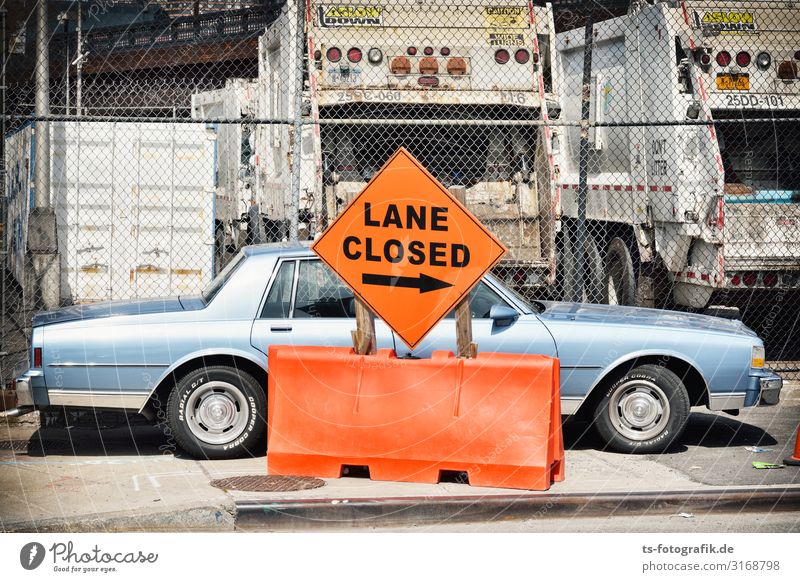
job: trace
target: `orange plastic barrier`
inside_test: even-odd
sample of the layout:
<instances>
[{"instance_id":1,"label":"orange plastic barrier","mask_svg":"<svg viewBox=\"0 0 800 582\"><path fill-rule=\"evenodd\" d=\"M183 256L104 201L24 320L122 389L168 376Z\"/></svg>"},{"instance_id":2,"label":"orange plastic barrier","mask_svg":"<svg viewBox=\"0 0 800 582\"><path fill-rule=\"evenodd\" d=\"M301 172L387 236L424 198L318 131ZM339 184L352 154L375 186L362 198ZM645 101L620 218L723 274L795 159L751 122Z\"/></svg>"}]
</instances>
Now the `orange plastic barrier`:
<instances>
[{"instance_id":1,"label":"orange plastic barrier","mask_svg":"<svg viewBox=\"0 0 800 582\"><path fill-rule=\"evenodd\" d=\"M471 485L544 490L564 477L564 454L560 415L558 359L543 356L490 353L480 353L476 359L459 359L449 352L435 352L431 359L398 359L392 350L382 350L374 356L358 356L350 348L271 346L269 352L267 469L269 474L341 477L343 466L368 466L371 479L433 483L440 481L442 471L466 472Z\"/></svg>"},{"instance_id":2,"label":"orange plastic barrier","mask_svg":"<svg viewBox=\"0 0 800 582\"><path fill-rule=\"evenodd\" d=\"M792 456L789 457L784 460L784 464L794 466L800 466L800 425L798 425L794 452Z\"/></svg>"}]
</instances>

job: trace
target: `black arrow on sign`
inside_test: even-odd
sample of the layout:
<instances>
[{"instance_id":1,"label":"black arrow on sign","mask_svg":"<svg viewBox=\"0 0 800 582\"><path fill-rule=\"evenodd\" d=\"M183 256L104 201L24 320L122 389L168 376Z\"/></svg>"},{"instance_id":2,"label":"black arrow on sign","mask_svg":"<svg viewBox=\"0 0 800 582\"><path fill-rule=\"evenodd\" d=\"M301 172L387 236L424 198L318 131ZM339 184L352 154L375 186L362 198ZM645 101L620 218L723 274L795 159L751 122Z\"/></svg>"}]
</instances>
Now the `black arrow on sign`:
<instances>
[{"instance_id":1,"label":"black arrow on sign","mask_svg":"<svg viewBox=\"0 0 800 582\"><path fill-rule=\"evenodd\" d=\"M364 273L362 276L362 284L369 285L375 285L392 287L415 288L424 293L453 286L452 284L427 275L423 273L418 277L398 276L394 276Z\"/></svg>"}]
</instances>

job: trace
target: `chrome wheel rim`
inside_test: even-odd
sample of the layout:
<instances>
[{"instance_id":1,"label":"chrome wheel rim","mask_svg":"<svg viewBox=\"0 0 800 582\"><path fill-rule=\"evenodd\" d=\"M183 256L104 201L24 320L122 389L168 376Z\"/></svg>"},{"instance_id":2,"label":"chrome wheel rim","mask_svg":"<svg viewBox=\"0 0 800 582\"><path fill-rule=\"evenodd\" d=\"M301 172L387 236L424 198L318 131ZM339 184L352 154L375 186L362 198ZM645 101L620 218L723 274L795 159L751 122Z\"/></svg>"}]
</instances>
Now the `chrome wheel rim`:
<instances>
[{"instance_id":1,"label":"chrome wheel rim","mask_svg":"<svg viewBox=\"0 0 800 582\"><path fill-rule=\"evenodd\" d=\"M205 384L193 392L189 397L186 404L186 415L188 427L194 436L205 443L217 445L231 443L243 433L248 421L248 412L247 401L240 389L230 383L219 381L212 381Z\"/></svg>"},{"instance_id":2,"label":"chrome wheel rim","mask_svg":"<svg viewBox=\"0 0 800 582\"><path fill-rule=\"evenodd\" d=\"M669 421L670 411L669 401L662 389L655 384L646 380L636 379L624 383L614 392L609 403L609 413L611 422L618 432L630 440L643 441L656 437L663 431Z\"/></svg>"}]
</instances>

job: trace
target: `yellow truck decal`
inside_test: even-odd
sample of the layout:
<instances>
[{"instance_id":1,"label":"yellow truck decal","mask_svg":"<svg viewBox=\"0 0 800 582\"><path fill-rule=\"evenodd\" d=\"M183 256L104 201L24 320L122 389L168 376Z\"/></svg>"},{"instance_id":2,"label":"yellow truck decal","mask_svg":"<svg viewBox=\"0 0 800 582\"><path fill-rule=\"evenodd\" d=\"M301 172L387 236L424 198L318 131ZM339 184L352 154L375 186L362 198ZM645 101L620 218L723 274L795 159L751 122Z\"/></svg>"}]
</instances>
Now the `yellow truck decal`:
<instances>
[{"instance_id":1,"label":"yellow truck decal","mask_svg":"<svg viewBox=\"0 0 800 582\"><path fill-rule=\"evenodd\" d=\"M356 6L348 5L324 6L318 8L318 18L320 27L350 27L381 26L383 22L383 9L379 6Z\"/></svg>"},{"instance_id":2,"label":"yellow truck decal","mask_svg":"<svg viewBox=\"0 0 800 582\"><path fill-rule=\"evenodd\" d=\"M711 35L717 34L756 33L756 24L753 12L745 11L707 11L701 14L698 11L693 13L696 27L701 29L703 33Z\"/></svg>"}]
</instances>

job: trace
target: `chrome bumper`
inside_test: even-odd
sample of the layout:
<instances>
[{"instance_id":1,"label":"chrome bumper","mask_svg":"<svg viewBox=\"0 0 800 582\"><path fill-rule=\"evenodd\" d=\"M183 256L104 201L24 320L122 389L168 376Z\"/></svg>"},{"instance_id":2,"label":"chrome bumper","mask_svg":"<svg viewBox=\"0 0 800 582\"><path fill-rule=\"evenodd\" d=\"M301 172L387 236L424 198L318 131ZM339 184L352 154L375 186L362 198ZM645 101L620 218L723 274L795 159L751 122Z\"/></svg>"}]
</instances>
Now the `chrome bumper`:
<instances>
[{"instance_id":1,"label":"chrome bumper","mask_svg":"<svg viewBox=\"0 0 800 582\"><path fill-rule=\"evenodd\" d=\"M768 372L759 379L760 391L760 395L758 404L761 406L769 406L778 404L780 397L780 393L783 386L782 378L773 372Z\"/></svg>"},{"instance_id":2,"label":"chrome bumper","mask_svg":"<svg viewBox=\"0 0 800 582\"><path fill-rule=\"evenodd\" d=\"M49 401L46 388L44 382L44 377L41 370L29 370L21 376L17 378L15 382L17 398L17 406L21 409L26 409L36 407L49 405Z\"/></svg>"}]
</instances>

